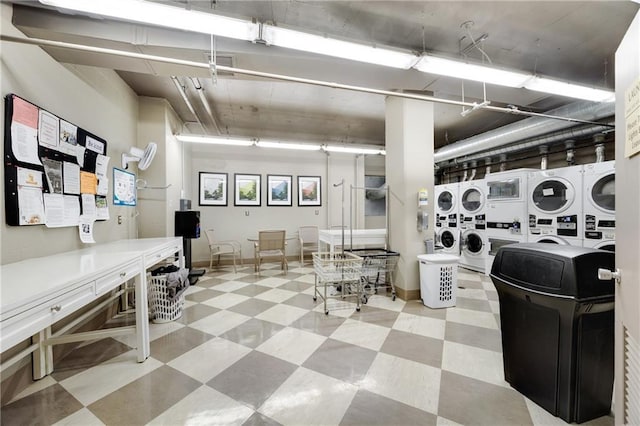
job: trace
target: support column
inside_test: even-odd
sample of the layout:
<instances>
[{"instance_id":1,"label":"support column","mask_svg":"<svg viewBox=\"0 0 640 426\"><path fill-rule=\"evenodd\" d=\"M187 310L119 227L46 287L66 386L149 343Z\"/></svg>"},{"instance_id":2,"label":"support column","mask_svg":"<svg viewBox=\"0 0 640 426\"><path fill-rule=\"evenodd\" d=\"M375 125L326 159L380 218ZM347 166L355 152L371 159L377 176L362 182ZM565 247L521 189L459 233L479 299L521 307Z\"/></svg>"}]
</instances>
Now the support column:
<instances>
[{"instance_id":1,"label":"support column","mask_svg":"<svg viewBox=\"0 0 640 426\"><path fill-rule=\"evenodd\" d=\"M390 188L389 212L390 234L390 249L400 253L394 280L398 296L405 300L420 299L419 267L416 255L425 253L424 240L434 236L433 225L434 159L433 103L392 97L387 97L385 122L386 128L386 180ZM420 232L417 228L418 193L421 188L427 188L429 195L429 229Z\"/></svg>"}]
</instances>

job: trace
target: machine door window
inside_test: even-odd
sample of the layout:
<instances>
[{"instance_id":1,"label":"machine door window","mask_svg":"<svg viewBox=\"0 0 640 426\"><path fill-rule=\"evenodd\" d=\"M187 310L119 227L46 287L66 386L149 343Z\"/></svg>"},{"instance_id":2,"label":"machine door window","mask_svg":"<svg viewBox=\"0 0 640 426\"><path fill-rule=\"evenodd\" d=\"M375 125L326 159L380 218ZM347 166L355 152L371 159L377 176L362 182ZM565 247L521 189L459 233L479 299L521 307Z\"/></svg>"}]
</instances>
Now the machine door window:
<instances>
[{"instance_id":1,"label":"machine door window","mask_svg":"<svg viewBox=\"0 0 640 426\"><path fill-rule=\"evenodd\" d=\"M444 231L441 236L441 244L446 248L451 248L454 246L455 242L455 238L452 232L448 231Z\"/></svg>"},{"instance_id":2,"label":"machine door window","mask_svg":"<svg viewBox=\"0 0 640 426\"><path fill-rule=\"evenodd\" d=\"M465 191L462 196L462 204L465 210L469 212L474 212L478 211L481 207L483 202L481 193L478 189L474 188L470 188Z\"/></svg>"},{"instance_id":3,"label":"machine door window","mask_svg":"<svg viewBox=\"0 0 640 426\"><path fill-rule=\"evenodd\" d=\"M531 195L534 203L537 208L545 212L556 212L561 210L571 204L572 200L570 198L573 192L566 184L558 180L545 180L536 186Z\"/></svg>"},{"instance_id":4,"label":"machine door window","mask_svg":"<svg viewBox=\"0 0 640 426\"><path fill-rule=\"evenodd\" d=\"M489 191L488 195L488 199L495 200L511 200L520 198L520 178L514 178L512 179L508 179L496 181L488 181L487 183Z\"/></svg>"},{"instance_id":5,"label":"machine door window","mask_svg":"<svg viewBox=\"0 0 640 426\"><path fill-rule=\"evenodd\" d=\"M595 183L591 191L591 196L594 203L600 208L611 213L615 212L615 174L612 173L601 178Z\"/></svg>"},{"instance_id":6,"label":"machine door window","mask_svg":"<svg viewBox=\"0 0 640 426\"><path fill-rule=\"evenodd\" d=\"M483 242L481 237L478 234L472 233L467 236L466 243L466 247L469 252L473 254L478 254L482 251L483 247Z\"/></svg>"},{"instance_id":7,"label":"machine door window","mask_svg":"<svg viewBox=\"0 0 640 426\"><path fill-rule=\"evenodd\" d=\"M450 210L452 210L451 209L453 205L453 196L451 192L447 191L443 191L438 197L438 206L441 210L446 212Z\"/></svg>"}]
</instances>

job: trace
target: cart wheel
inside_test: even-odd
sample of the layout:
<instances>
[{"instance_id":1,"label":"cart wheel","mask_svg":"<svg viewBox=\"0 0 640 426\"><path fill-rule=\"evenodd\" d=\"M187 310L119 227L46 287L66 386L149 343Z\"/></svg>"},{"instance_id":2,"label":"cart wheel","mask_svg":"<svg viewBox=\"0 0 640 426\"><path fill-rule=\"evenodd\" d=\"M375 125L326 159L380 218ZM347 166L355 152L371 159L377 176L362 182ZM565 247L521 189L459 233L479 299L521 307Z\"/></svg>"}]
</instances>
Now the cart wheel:
<instances>
[{"instance_id":1,"label":"cart wheel","mask_svg":"<svg viewBox=\"0 0 640 426\"><path fill-rule=\"evenodd\" d=\"M314 303L316 300L317 302L317 298L315 295L313 298Z\"/></svg>"},{"instance_id":2,"label":"cart wheel","mask_svg":"<svg viewBox=\"0 0 640 426\"><path fill-rule=\"evenodd\" d=\"M396 295L394 294L392 294L392 301L395 301L396 299Z\"/></svg>"},{"instance_id":3,"label":"cart wheel","mask_svg":"<svg viewBox=\"0 0 640 426\"><path fill-rule=\"evenodd\" d=\"M362 298L362 302L363 304L367 304L368 300L368 297L365 295L363 295Z\"/></svg>"},{"instance_id":4,"label":"cart wheel","mask_svg":"<svg viewBox=\"0 0 640 426\"><path fill-rule=\"evenodd\" d=\"M358 311L359 312L361 308L360 307L356 307L356 311Z\"/></svg>"},{"instance_id":5,"label":"cart wheel","mask_svg":"<svg viewBox=\"0 0 640 426\"><path fill-rule=\"evenodd\" d=\"M329 312L327 309L325 312L325 315L328 315L329 313Z\"/></svg>"}]
</instances>

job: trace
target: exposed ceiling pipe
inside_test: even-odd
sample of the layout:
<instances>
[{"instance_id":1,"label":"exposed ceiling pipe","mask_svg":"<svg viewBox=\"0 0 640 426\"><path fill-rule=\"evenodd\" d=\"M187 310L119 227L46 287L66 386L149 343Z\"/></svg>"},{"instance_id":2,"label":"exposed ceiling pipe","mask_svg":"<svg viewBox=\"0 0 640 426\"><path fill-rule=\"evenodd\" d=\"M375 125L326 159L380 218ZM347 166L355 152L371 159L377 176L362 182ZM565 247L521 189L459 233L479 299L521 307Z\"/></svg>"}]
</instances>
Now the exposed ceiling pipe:
<instances>
[{"instance_id":1,"label":"exposed ceiling pipe","mask_svg":"<svg viewBox=\"0 0 640 426\"><path fill-rule=\"evenodd\" d=\"M190 111L194 116L197 122L202 129L205 134L209 133L208 131L202 123L199 118L191 102L188 98L183 86L179 80L176 76L171 76L171 78L174 83L184 102Z\"/></svg>"},{"instance_id":2,"label":"exposed ceiling pipe","mask_svg":"<svg viewBox=\"0 0 640 426\"><path fill-rule=\"evenodd\" d=\"M210 105L205 95L204 88L197 77L190 77L192 84L198 95L203 106L206 110L212 124L217 135L221 134L216 120Z\"/></svg>"},{"instance_id":3,"label":"exposed ceiling pipe","mask_svg":"<svg viewBox=\"0 0 640 426\"><path fill-rule=\"evenodd\" d=\"M555 143L569 139L579 139L610 130L608 126L604 125L600 126L587 126L583 126L575 127L561 131L550 133L545 135L522 141L518 143L509 145L491 150L465 156L454 161L439 165L445 167L476 159L480 159L489 156L493 156L531 149L541 145L552 145Z\"/></svg>"},{"instance_id":4,"label":"exposed ceiling pipe","mask_svg":"<svg viewBox=\"0 0 640 426\"><path fill-rule=\"evenodd\" d=\"M594 134L594 142L596 142L595 150L596 154L596 162L604 162L605 160L605 149L604 142L605 138L604 135L600 134L596 134L595 136Z\"/></svg>"},{"instance_id":5,"label":"exposed ceiling pipe","mask_svg":"<svg viewBox=\"0 0 640 426\"><path fill-rule=\"evenodd\" d=\"M541 170L545 170L547 169L548 161L548 154L549 150L547 145L540 145L539 149L541 156L541 163L540 168Z\"/></svg>"},{"instance_id":6,"label":"exposed ceiling pipe","mask_svg":"<svg viewBox=\"0 0 640 426\"><path fill-rule=\"evenodd\" d=\"M464 171L463 176L461 181L464 182L467 180L468 172L468 163L464 163L463 167Z\"/></svg>"},{"instance_id":7,"label":"exposed ceiling pipe","mask_svg":"<svg viewBox=\"0 0 640 426\"><path fill-rule=\"evenodd\" d=\"M500 154L500 164L499 171L503 172L504 171L506 170L506 166L507 156L506 154Z\"/></svg>"},{"instance_id":8,"label":"exposed ceiling pipe","mask_svg":"<svg viewBox=\"0 0 640 426\"><path fill-rule=\"evenodd\" d=\"M485 163L485 167L486 165L485 172L485 176L491 174L491 159L492 158L488 157L484 159Z\"/></svg>"},{"instance_id":9,"label":"exposed ceiling pipe","mask_svg":"<svg viewBox=\"0 0 640 426\"><path fill-rule=\"evenodd\" d=\"M469 181L471 181L475 178L476 174L477 160L476 162L475 160L471 162L471 165L472 169L470 177L469 176Z\"/></svg>"},{"instance_id":10,"label":"exposed ceiling pipe","mask_svg":"<svg viewBox=\"0 0 640 426\"><path fill-rule=\"evenodd\" d=\"M437 150L434 155L434 162L438 163L488 150L518 141L573 127L573 123L561 121L547 120L540 117L531 117L451 144ZM609 117L615 115L615 103L596 103L585 101L579 101L547 112L547 114L571 117L593 121ZM610 124L599 124L610 128Z\"/></svg>"},{"instance_id":11,"label":"exposed ceiling pipe","mask_svg":"<svg viewBox=\"0 0 640 426\"><path fill-rule=\"evenodd\" d=\"M571 166L575 164L575 149L574 151L575 144L574 140L566 140L565 143L566 153L566 157L567 165Z\"/></svg>"},{"instance_id":12,"label":"exposed ceiling pipe","mask_svg":"<svg viewBox=\"0 0 640 426\"><path fill-rule=\"evenodd\" d=\"M325 81L302 78L284 75L251 70L219 65L215 65L217 70L233 73L265 78L346 90L368 93L386 96L404 98L472 108L477 107L477 103L460 101L404 92L377 89ZM138 59L173 64L202 69L211 70L210 63L198 62L145 54L71 43L33 38L17 37L1 34L0 40L33 45L71 49ZM593 121L578 117L555 115L549 113L539 113L520 110L515 107L500 107L488 105L481 108L485 110L495 112L534 117L544 122L548 119L571 123L598 124ZM595 104L609 106L613 109L614 103ZM563 113L562 107L554 110ZM444 161L455 156L435 161ZM585 104L592 104L590 101Z\"/></svg>"}]
</instances>

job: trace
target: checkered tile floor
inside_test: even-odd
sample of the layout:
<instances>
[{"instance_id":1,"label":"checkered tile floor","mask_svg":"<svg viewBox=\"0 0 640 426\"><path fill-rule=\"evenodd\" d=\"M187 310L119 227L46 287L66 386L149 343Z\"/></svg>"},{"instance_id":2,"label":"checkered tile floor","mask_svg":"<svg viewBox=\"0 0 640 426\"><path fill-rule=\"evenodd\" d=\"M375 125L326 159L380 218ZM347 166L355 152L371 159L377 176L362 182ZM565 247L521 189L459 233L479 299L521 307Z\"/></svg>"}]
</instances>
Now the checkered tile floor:
<instances>
[{"instance_id":1,"label":"checkered tile floor","mask_svg":"<svg viewBox=\"0 0 640 426\"><path fill-rule=\"evenodd\" d=\"M133 338L105 339L79 347L57 363L55 373L29 387L12 401L3 401L1 424L63 424L94 425L180 424L391 425L549 425L564 424L508 386L503 377L498 297L488 277L461 269L458 280L457 306L445 309L428 309L418 301L393 300L387 295L373 295L358 313L350 303L340 300L329 306L330 314L325 316L321 303L313 301L314 269L293 263L285 276L275 264L265 264L260 277L248 265L235 272L227 267L211 271L188 289L183 317L175 322L150 325L151 356L146 362L137 364ZM613 417L603 417L588 424L612 426Z\"/></svg>"}]
</instances>

